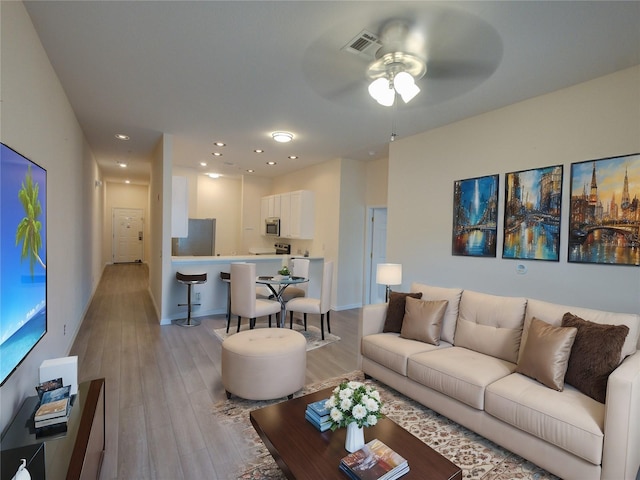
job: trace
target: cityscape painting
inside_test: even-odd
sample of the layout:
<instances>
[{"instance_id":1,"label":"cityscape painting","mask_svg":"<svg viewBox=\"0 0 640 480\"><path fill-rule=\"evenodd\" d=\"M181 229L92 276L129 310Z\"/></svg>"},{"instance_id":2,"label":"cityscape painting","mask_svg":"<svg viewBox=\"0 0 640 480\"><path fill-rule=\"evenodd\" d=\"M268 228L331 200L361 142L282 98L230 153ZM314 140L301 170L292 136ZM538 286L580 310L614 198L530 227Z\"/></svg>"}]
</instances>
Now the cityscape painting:
<instances>
[{"instance_id":1,"label":"cityscape painting","mask_svg":"<svg viewBox=\"0 0 640 480\"><path fill-rule=\"evenodd\" d=\"M562 195L563 165L553 166L509 173L505 174L505 190L503 258L508 259L521 259L559 261L560 226Z\"/></svg>"},{"instance_id":2,"label":"cityscape painting","mask_svg":"<svg viewBox=\"0 0 640 480\"><path fill-rule=\"evenodd\" d=\"M575 163L571 164L571 190L568 262L607 264L612 265L640 265L640 166L640 153Z\"/></svg>"},{"instance_id":3,"label":"cityscape painting","mask_svg":"<svg viewBox=\"0 0 640 480\"><path fill-rule=\"evenodd\" d=\"M452 254L464 256L496 257L497 219L498 191L499 175L488 176L456 181L454 183L454 201L453 224Z\"/></svg>"}]
</instances>

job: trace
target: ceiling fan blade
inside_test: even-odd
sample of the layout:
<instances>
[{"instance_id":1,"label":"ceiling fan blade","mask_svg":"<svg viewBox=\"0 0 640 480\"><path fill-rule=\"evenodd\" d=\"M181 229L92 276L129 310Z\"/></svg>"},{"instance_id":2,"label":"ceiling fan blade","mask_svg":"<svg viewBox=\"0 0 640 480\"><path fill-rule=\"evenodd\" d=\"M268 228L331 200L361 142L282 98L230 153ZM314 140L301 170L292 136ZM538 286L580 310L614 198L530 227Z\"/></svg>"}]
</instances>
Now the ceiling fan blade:
<instances>
[{"instance_id":1,"label":"ceiling fan blade","mask_svg":"<svg viewBox=\"0 0 640 480\"><path fill-rule=\"evenodd\" d=\"M488 78L495 70L495 65L490 62L488 63L480 61L458 61L452 60L450 61L442 60L440 61L428 62L426 79L444 79L461 77L476 78Z\"/></svg>"}]
</instances>

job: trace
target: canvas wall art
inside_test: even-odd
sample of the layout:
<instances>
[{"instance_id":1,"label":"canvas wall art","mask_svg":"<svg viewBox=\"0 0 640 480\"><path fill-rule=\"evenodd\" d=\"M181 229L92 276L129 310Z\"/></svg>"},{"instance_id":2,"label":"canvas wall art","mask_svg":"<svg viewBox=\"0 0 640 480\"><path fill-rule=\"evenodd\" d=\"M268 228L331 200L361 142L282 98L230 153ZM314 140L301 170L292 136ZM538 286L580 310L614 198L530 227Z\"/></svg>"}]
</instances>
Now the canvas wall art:
<instances>
[{"instance_id":1,"label":"canvas wall art","mask_svg":"<svg viewBox=\"0 0 640 480\"><path fill-rule=\"evenodd\" d=\"M505 194L503 252L502 257L506 259L521 259L559 261L561 211L562 197L563 165L552 166L509 173L505 174Z\"/></svg>"},{"instance_id":2,"label":"canvas wall art","mask_svg":"<svg viewBox=\"0 0 640 480\"><path fill-rule=\"evenodd\" d=\"M570 204L568 262L607 264L612 265L640 265L640 161L640 153L580 162L571 164L571 200Z\"/></svg>"},{"instance_id":3,"label":"canvas wall art","mask_svg":"<svg viewBox=\"0 0 640 480\"><path fill-rule=\"evenodd\" d=\"M495 257L496 253L498 190L499 175L493 175L463 180L454 181L454 200L452 254L466 256Z\"/></svg>"}]
</instances>

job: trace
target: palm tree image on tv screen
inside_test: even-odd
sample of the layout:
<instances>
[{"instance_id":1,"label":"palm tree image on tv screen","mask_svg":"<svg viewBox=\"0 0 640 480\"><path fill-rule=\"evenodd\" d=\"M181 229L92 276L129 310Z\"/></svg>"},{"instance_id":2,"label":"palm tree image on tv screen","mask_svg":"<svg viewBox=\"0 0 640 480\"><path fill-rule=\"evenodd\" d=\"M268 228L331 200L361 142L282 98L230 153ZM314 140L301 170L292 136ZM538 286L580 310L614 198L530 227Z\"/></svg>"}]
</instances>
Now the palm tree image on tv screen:
<instances>
[{"instance_id":1,"label":"palm tree image on tv screen","mask_svg":"<svg viewBox=\"0 0 640 480\"><path fill-rule=\"evenodd\" d=\"M46 222L46 170L2 143L1 147L0 180L0 368L0 382L4 383L47 331Z\"/></svg>"}]
</instances>

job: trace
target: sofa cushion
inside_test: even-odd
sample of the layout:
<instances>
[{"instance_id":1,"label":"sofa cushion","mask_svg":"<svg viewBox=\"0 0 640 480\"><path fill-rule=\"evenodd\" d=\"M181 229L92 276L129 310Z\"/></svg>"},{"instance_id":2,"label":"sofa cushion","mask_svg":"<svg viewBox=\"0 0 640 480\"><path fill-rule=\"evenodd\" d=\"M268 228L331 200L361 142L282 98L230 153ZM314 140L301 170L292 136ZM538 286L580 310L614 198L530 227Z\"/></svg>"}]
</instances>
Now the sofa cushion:
<instances>
[{"instance_id":1,"label":"sofa cushion","mask_svg":"<svg viewBox=\"0 0 640 480\"><path fill-rule=\"evenodd\" d=\"M619 364L621 360L621 350L630 328L625 325L603 325L588 321L567 312L563 317L562 326L577 327L577 333L568 363L565 381L592 398L602 403L605 401L608 377Z\"/></svg>"},{"instance_id":2,"label":"sofa cushion","mask_svg":"<svg viewBox=\"0 0 640 480\"><path fill-rule=\"evenodd\" d=\"M445 300L435 300L429 301L406 297L405 314L400 335L403 338L417 340L435 345L439 345L440 341L442 321L448 302Z\"/></svg>"},{"instance_id":3,"label":"sofa cushion","mask_svg":"<svg viewBox=\"0 0 640 480\"><path fill-rule=\"evenodd\" d=\"M407 361L410 356L418 353L452 346L443 342L438 346L418 341L400 338L399 334L393 333L380 333L363 337L362 342L362 352L363 356L372 360L387 368L396 372L404 376L407 374Z\"/></svg>"},{"instance_id":4,"label":"sofa cushion","mask_svg":"<svg viewBox=\"0 0 640 480\"><path fill-rule=\"evenodd\" d=\"M629 327L629 332L623 345L621 356L621 360L636 352L637 347L640 334L640 315L627 313L616 313L584 308L551 303L533 299L529 299L527 305L522 341L525 342L530 322L533 316L555 326L560 326L564 313L569 312L582 318L597 323L602 324L625 325Z\"/></svg>"},{"instance_id":5,"label":"sofa cushion","mask_svg":"<svg viewBox=\"0 0 640 480\"><path fill-rule=\"evenodd\" d=\"M550 389L525 376L515 373L497 381L486 388L485 412L511 425L546 441L564 450L572 453L596 465L600 464L602 459L604 418L605 414L604 405L588 397L569 385L561 392Z\"/></svg>"},{"instance_id":6,"label":"sofa cushion","mask_svg":"<svg viewBox=\"0 0 640 480\"><path fill-rule=\"evenodd\" d=\"M474 408L482 410L484 405L485 388L493 382L512 373L515 369L515 364L461 347L454 347L411 355L408 362L407 375L410 379L462 402Z\"/></svg>"},{"instance_id":7,"label":"sofa cushion","mask_svg":"<svg viewBox=\"0 0 640 480\"><path fill-rule=\"evenodd\" d=\"M453 345L455 332L458 316L460 299L462 295L462 289L452 288L436 287L414 282L411 286L411 292L421 292L423 300L447 300L448 304L444 315L441 333L441 339Z\"/></svg>"},{"instance_id":8,"label":"sofa cushion","mask_svg":"<svg viewBox=\"0 0 640 480\"><path fill-rule=\"evenodd\" d=\"M519 360L516 371L536 380L550 388L560 391L564 389L564 381L570 354L578 330L573 327L555 327L536 318L532 320L527 341L523 348L523 353Z\"/></svg>"},{"instance_id":9,"label":"sofa cushion","mask_svg":"<svg viewBox=\"0 0 640 480\"><path fill-rule=\"evenodd\" d=\"M511 362L516 363L519 350L525 310L528 301L524 298L496 296L465 290L462 295L460 303L459 317L455 334L455 345L466 348Z\"/></svg>"},{"instance_id":10,"label":"sofa cushion","mask_svg":"<svg viewBox=\"0 0 640 480\"><path fill-rule=\"evenodd\" d=\"M423 295L420 293L409 293L393 292L390 293L388 304L384 327L383 328L383 332L387 332L400 333L405 312L405 299L408 295L418 299Z\"/></svg>"}]
</instances>

